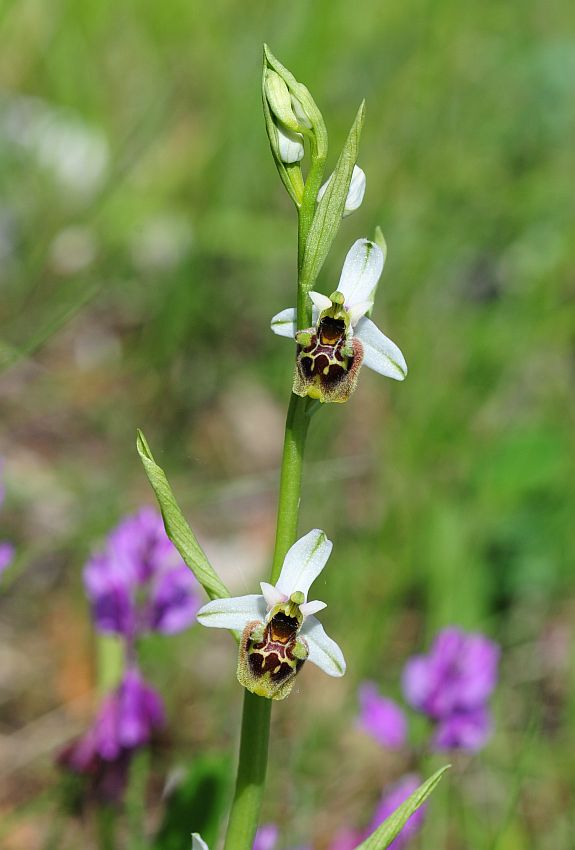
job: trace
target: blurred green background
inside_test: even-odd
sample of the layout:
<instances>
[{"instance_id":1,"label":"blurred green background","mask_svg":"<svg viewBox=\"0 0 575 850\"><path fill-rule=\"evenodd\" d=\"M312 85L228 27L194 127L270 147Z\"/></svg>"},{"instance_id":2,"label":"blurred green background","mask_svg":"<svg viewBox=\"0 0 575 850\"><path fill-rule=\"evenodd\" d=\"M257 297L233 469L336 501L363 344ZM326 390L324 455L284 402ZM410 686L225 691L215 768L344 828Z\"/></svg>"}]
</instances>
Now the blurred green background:
<instances>
[{"instance_id":1,"label":"blurred green background","mask_svg":"<svg viewBox=\"0 0 575 850\"><path fill-rule=\"evenodd\" d=\"M344 221L318 286L332 292L348 247L381 224L389 254L373 317L406 354L411 373L402 385L365 371L351 403L321 410L310 432L300 530L321 526L336 543L320 596L330 603L323 620L347 653L349 674L339 683L305 668L290 701L276 707L265 818L279 822L284 848L311 843L324 849L340 827L366 824L383 787L410 766L374 747L355 727L358 682L372 677L388 695L399 695L399 672L408 655L426 648L438 627L453 623L490 634L504 646L495 735L485 753L457 764L455 785L464 790L464 813L448 791L438 793L421 846L486 850L569 850L574 836L575 726L573 535L574 496L574 71L573 9L567 0L488 0L480 5L441 0L244 2L4 0L1 7L0 96L0 452L5 458L8 496L0 518L0 530L18 546L18 562L3 581L0 603L0 813L6 816L0 847L40 849L54 820L54 751L87 724L94 706L95 649L81 583L81 565L120 516L152 499L135 451L135 429L142 426L207 551L234 591L252 593L267 565L273 541L278 464L292 369L290 344L269 333L269 317L295 301L295 213L278 179L267 144L260 104L261 47L264 41L312 92L329 127L331 169L362 97L368 102L359 162L368 176L362 209ZM152 641L145 647L147 669L170 703L170 739L162 769L189 754L235 752L241 697L230 638L196 629L176 639ZM59 847L93 845L72 819L64 817Z\"/></svg>"}]
</instances>

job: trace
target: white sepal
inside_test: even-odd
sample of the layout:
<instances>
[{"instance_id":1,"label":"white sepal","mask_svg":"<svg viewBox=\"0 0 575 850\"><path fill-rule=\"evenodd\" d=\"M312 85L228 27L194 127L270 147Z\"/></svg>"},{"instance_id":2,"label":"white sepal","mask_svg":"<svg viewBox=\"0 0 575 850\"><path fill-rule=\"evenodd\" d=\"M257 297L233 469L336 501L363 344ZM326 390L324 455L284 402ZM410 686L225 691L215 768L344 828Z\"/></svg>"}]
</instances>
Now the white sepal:
<instances>
[{"instance_id":1,"label":"white sepal","mask_svg":"<svg viewBox=\"0 0 575 850\"><path fill-rule=\"evenodd\" d=\"M280 591L274 586L266 582L260 582L260 586L268 609L272 608L279 603L287 601L288 597Z\"/></svg>"},{"instance_id":2,"label":"white sepal","mask_svg":"<svg viewBox=\"0 0 575 850\"><path fill-rule=\"evenodd\" d=\"M312 662L329 675L335 677L342 677L346 670L346 663L342 652L338 644L329 637L319 621L313 616L309 616L304 622L300 634L306 640L309 650L308 660Z\"/></svg>"},{"instance_id":3,"label":"white sepal","mask_svg":"<svg viewBox=\"0 0 575 850\"><path fill-rule=\"evenodd\" d=\"M332 549L332 542L328 540L324 532L318 529L314 529L294 543L287 553L282 568L276 587L280 591L288 596L297 591L301 591L307 599L308 590L313 582L323 569L328 559Z\"/></svg>"},{"instance_id":4,"label":"white sepal","mask_svg":"<svg viewBox=\"0 0 575 850\"><path fill-rule=\"evenodd\" d=\"M355 329L355 335L362 343L364 356L362 364L381 374L397 380L404 380L408 370L404 356L398 346L381 332L369 318L363 317L358 323Z\"/></svg>"},{"instance_id":5,"label":"white sepal","mask_svg":"<svg viewBox=\"0 0 575 850\"><path fill-rule=\"evenodd\" d=\"M310 291L309 296L312 302L315 307L320 313L324 310L328 309L332 306L332 302L328 297L321 293L314 291Z\"/></svg>"},{"instance_id":6,"label":"white sepal","mask_svg":"<svg viewBox=\"0 0 575 850\"><path fill-rule=\"evenodd\" d=\"M296 326L296 322L297 312L295 308L286 308L274 316L271 321L271 330L277 335L294 338L297 329Z\"/></svg>"},{"instance_id":7,"label":"white sepal","mask_svg":"<svg viewBox=\"0 0 575 850\"><path fill-rule=\"evenodd\" d=\"M366 185L366 177L364 172L359 166L355 165L352 173L352 177L349 188L344 207L343 216L346 217L360 207L364 197ZM318 203L322 199L333 177L333 172L326 182L320 187L317 197Z\"/></svg>"},{"instance_id":8,"label":"white sepal","mask_svg":"<svg viewBox=\"0 0 575 850\"><path fill-rule=\"evenodd\" d=\"M209 850L207 843L202 839L199 833L192 833L192 850Z\"/></svg>"},{"instance_id":9,"label":"white sepal","mask_svg":"<svg viewBox=\"0 0 575 850\"><path fill-rule=\"evenodd\" d=\"M342 269L338 289L345 297L345 306L348 310L358 303L369 301L373 301L373 294L383 269L384 261L383 253L377 244L364 238L356 241L349 250Z\"/></svg>"},{"instance_id":10,"label":"white sepal","mask_svg":"<svg viewBox=\"0 0 575 850\"><path fill-rule=\"evenodd\" d=\"M278 136L278 143L279 155L282 162L286 164L290 164L301 161L304 155L303 135L283 128L279 125L276 125Z\"/></svg>"},{"instance_id":11,"label":"white sepal","mask_svg":"<svg viewBox=\"0 0 575 850\"><path fill-rule=\"evenodd\" d=\"M197 612L197 619L203 626L243 631L248 622L255 620L264 621L267 614L267 608L263 595L252 594L239 597L223 598L210 601Z\"/></svg>"},{"instance_id":12,"label":"white sepal","mask_svg":"<svg viewBox=\"0 0 575 850\"><path fill-rule=\"evenodd\" d=\"M317 613L327 607L327 603L317 600L306 602L299 606L300 610L304 617L304 618Z\"/></svg>"}]
</instances>

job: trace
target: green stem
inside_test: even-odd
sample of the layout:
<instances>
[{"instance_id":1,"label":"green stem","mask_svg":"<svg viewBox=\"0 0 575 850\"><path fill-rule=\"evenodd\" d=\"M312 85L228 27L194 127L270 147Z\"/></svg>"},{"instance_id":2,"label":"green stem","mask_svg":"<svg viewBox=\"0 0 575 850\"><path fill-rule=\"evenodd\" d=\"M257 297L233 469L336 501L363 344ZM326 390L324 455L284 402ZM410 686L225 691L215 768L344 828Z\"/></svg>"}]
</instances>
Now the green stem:
<instances>
[{"instance_id":1,"label":"green stem","mask_svg":"<svg viewBox=\"0 0 575 850\"><path fill-rule=\"evenodd\" d=\"M307 410L307 400L292 393L287 414L281 469L275 547L270 582L275 585L279 576L284 559L287 552L296 539L299 513L304 450L309 421Z\"/></svg>"},{"instance_id":2,"label":"green stem","mask_svg":"<svg viewBox=\"0 0 575 850\"><path fill-rule=\"evenodd\" d=\"M255 695L246 690L244 696L239 760L235 791L223 850L251 850L258 824L265 783L272 701ZM276 584L286 553L296 540L299 512L304 451L309 421L309 399L299 397L292 393L287 413L281 469L275 547L270 582ZM307 328L311 323L311 305L308 294L311 283L302 279L302 270L306 243L314 212L326 154L320 156L316 150L312 150L312 163L298 213L298 271L297 328Z\"/></svg>"},{"instance_id":3,"label":"green stem","mask_svg":"<svg viewBox=\"0 0 575 850\"><path fill-rule=\"evenodd\" d=\"M267 763L269 732L272 701L255 695L246 690L244 696L239 763L235 789L225 841L224 850L251 850L257 828L264 789Z\"/></svg>"}]
</instances>

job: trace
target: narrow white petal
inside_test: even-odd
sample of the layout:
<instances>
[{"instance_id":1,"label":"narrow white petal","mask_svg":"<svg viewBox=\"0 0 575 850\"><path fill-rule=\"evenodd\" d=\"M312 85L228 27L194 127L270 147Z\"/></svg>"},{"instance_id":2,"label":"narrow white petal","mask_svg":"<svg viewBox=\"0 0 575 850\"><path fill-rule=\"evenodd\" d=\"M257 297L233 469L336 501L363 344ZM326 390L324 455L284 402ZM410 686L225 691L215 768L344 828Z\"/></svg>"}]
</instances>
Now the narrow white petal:
<instances>
[{"instance_id":1,"label":"narrow white petal","mask_svg":"<svg viewBox=\"0 0 575 850\"><path fill-rule=\"evenodd\" d=\"M363 364L381 374L397 380L403 380L407 374L407 365L404 357L398 346L381 332L369 318L363 317L358 323L355 329L355 335L362 342L364 353Z\"/></svg>"},{"instance_id":2,"label":"narrow white petal","mask_svg":"<svg viewBox=\"0 0 575 850\"><path fill-rule=\"evenodd\" d=\"M355 165L353 171L349 190L346 199L343 214L345 218L361 206L364 197L366 185L366 176L364 172L359 166Z\"/></svg>"},{"instance_id":3,"label":"narrow white petal","mask_svg":"<svg viewBox=\"0 0 575 850\"><path fill-rule=\"evenodd\" d=\"M340 647L327 634L319 621L313 615L305 620L300 633L307 642L309 649L308 660L315 664L330 676L338 677L343 676L346 670L346 663Z\"/></svg>"},{"instance_id":4,"label":"narrow white petal","mask_svg":"<svg viewBox=\"0 0 575 850\"><path fill-rule=\"evenodd\" d=\"M373 305L373 301L369 300L367 301L359 302L354 305L348 312L350 321L353 328L363 316L371 309Z\"/></svg>"},{"instance_id":5,"label":"narrow white petal","mask_svg":"<svg viewBox=\"0 0 575 850\"><path fill-rule=\"evenodd\" d=\"M296 329L296 317L297 313L295 308L287 308L274 316L271 321L271 328L274 333L278 335L293 338L295 337Z\"/></svg>"},{"instance_id":6,"label":"narrow white petal","mask_svg":"<svg viewBox=\"0 0 575 850\"><path fill-rule=\"evenodd\" d=\"M198 833L192 833L192 850L209 850L207 843L204 841Z\"/></svg>"},{"instance_id":7,"label":"narrow white petal","mask_svg":"<svg viewBox=\"0 0 575 850\"><path fill-rule=\"evenodd\" d=\"M266 582L261 582L260 585L264 599L269 610L279 603L287 601L288 597L272 585Z\"/></svg>"},{"instance_id":8,"label":"narrow white petal","mask_svg":"<svg viewBox=\"0 0 575 850\"><path fill-rule=\"evenodd\" d=\"M306 597L310 586L323 569L330 555L333 544L327 538L324 532L318 529L314 529L296 542L290 549L286 555L276 587L288 596L297 591L303 592Z\"/></svg>"},{"instance_id":9,"label":"narrow white petal","mask_svg":"<svg viewBox=\"0 0 575 850\"><path fill-rule=\"evenodd\" d=\"M306 602L299 606L302 614L306 617L317 613L327 607L327 603L317 600Z\"/></svg>"},{"instance_id":10,"label":"narrow white petal","mask_svg":"<svg viewBox=\"0 0 575 850\"><path fill-rule=\"evenodd\" d=\"M332 302L328 297L321 293L314 291L310 291L309 296L313 304L318 311L321 312L324 310L328 309L332 306Z\"/></svg>"},{"instance_id":11,"label":"narrow white petal","mask_svg":"<svg viewBox=\"0 0 575 850\"><path fill-rule=\"evenodd\" d=\"M383 253L377 244L364 238L358 240L353 244L346 257L337 289L344 294L346 308L350 309L356 304L369 300L373 300L373 294L383 269L384 259Z\"/></svg>"},{"instance_id":12,"label":"narrow white petal","mask_svg":"<svg viewBox=\"0 0 575 850\"><path fill-rule=\"evenodd\" d=\"M216 599L206 604L198 611L197 620L203 625L209 627L222 628L234 630L243 630L248 622L255 620L263 621L267 613L266 601L262 595L251 594L239 597Z\"/></svg>"},{"instance_id":13,"label":"narrow white petal","mask_svg":"<svg viewBox=\"0 0 575 850\"><path fill-rule=\"evenodd\" d=\"M280 158L284 163L289 164L301 161L304 155L303 135L281 127L280 125L276 125L278 136L278 145Z\"/></svg>"}]
</instances>

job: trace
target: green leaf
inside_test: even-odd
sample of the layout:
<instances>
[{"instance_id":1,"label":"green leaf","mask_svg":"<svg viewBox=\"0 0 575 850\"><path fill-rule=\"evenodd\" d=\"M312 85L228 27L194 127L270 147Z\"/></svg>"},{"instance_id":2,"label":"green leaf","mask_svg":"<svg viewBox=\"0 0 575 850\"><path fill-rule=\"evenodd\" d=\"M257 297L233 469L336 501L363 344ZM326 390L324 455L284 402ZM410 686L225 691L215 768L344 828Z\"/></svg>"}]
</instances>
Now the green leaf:
<instances>
[{"instance_id":1,"label":"green leaf","mask_svg":"<svg viewBox=\"0 0 575 850\"><path fill-rule=\"evenodd\" d=\"M220 824L225 804L229 795L231 778L233 774L231 761L227 756L215 755L205 755L196 757L182 779L167 797L165 812L160 829L153 843L153 850L179 850L183 847L191 847L191 840L185 843L186 837L191 836L192 832L198 832L210 847L216 847Z\"/></svg>"},{"instance_id":2,"label":"green leaf","mask_svg":"<svg viewBox=\"0 0 575 850\"><path fill-rule=\"evenodd\" d=\"M360 137L365 114L365 101L360 106L328 187L317 207L312 221L307 240L301 276L304 287L308 291L313 287L339 228L343 214L345 203L358 155Z\"/></svg>"},{"instance_id":3,"label":"green leaf","mask_svg":"<svg viewBox=\"0 0 575 850\"><path fill-rule=\"evenodd\" d=\"M410 817L425 801L435 788L450 765L446 765L435 773L425 782L374 831L367 839L358 846L355 850L385 850L399 834Z\"/></svg>"},{"instance_id":4,"label":"green leaf","mask_svg":"<svg viewBox=\"0 0 575 850\"><path fill-rule=\"evenodd\" d=\"M229 597L229 592L211 565L181 511L163 470L156 464L148 444L142 432L137 430L137 449L145 469L147 476L154 491L161 511L167 536L175 546L187 566L191 569L198 581L202 585L210 599Z\"/></svg>"}]
</instances>

